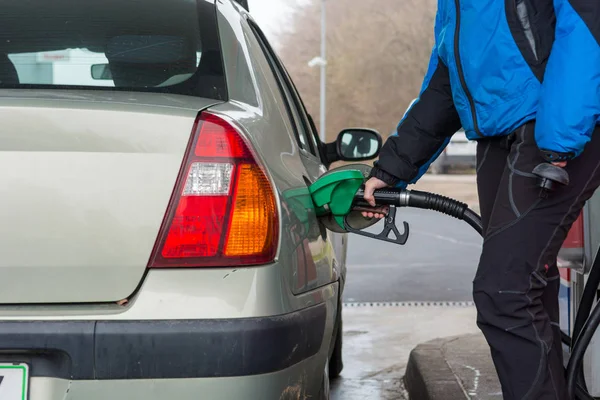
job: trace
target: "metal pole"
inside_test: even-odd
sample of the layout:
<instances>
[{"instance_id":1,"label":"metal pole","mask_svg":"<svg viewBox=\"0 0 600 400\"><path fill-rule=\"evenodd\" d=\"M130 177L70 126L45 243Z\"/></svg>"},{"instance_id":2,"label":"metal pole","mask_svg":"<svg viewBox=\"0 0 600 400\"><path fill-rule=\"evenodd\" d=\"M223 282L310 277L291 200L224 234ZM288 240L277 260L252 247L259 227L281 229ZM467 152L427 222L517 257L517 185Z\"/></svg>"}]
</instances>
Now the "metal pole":
<instances>
[{"instance_id":1,"label":"metal pole","mask_svg":"<svg viewBox=\"0 0 600 400\"><path fill-rule=\"evenodd\" d=\"M321 68L320 91L320 136L322 141L326 143L326 63L327 65L326 58L326 0L321 0Z\"/></svg>"}]
</instances>

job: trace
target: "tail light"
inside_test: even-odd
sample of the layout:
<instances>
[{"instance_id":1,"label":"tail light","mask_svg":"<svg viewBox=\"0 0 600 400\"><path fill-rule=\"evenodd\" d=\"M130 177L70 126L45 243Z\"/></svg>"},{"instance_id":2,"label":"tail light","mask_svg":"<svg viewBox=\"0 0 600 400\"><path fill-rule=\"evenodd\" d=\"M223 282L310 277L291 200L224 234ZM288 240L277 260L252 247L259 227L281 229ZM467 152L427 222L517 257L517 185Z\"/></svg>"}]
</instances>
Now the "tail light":
<instances>
[{"instance_id":1,"label":"tail light","mask_svg":"<svg viewBox=\"0 0 600 400\"><path fill-rule=\"evenodd\" d=\"M272 262L275 256L278 237L278 214L274 192L269 180L248 146L234 127L222 118L209 113L202 113L195 124L193 136L149 265L152 268L177 267L211 267L254 265Z\"/></svg>"}]
</instances>

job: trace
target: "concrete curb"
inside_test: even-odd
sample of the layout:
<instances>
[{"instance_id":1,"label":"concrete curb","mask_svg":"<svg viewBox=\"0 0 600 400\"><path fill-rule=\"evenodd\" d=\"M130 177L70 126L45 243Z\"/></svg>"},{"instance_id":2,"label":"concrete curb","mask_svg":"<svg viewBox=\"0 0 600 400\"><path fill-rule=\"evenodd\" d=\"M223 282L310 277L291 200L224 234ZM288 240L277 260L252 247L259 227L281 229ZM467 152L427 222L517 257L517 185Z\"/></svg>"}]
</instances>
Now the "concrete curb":
<instances>
[{"instance_id":1,"label":"concrete curb","mask_svg":"<svg viewBox=\"0 0 600 400\"><path fill-rule=\"evenodd\" d=\"M411 351L404 378L405 387L409 395L409 400L463 400L470 398L465 392L458 378L448 364L445 358L443 349L444 345L458 337L439 339L420 344Z\"/></svg>"},{"instance_id":2,"label":"concrete curb","mask_svg":"<svg viewBox=\"0 0 600 400\"><path fill-rule=\"evenodd\" d=\"M500 383L491 356L490 347L481 333L472 333L439 339L423 343L414 348L410 355L404 380L410 400L501 400L503 395Z\"/></svg>"}]
</instances>

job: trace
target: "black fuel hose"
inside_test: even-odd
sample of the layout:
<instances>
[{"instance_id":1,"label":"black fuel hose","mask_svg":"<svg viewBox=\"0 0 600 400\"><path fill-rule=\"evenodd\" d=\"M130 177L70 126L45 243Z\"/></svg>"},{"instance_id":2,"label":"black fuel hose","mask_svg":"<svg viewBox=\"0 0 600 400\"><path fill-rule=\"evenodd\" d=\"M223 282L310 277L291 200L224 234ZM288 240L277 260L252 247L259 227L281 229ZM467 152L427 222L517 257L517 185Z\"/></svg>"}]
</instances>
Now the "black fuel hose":
<instances>
[{"instance_id":1,"label":"black fuel hose","mask_svg":"<svg viewBox=\"0 0 600 400\"><path fill-rule=\"evenodd\" d=\"M465 221L481 235L483 234L482 222L480 216L472 210L463 202L440 195L432 193L413 190L401 189L383 189L374 191L374 196L376 204L381 205L391 205L399 207L410 207L436 211L455 218ZM364 200L364 192L362 188L355 194L355 204L360 205L368 205Z\"/></svg>"},{"instance_id":2,"label":"black fuel hose","mask_svg":"<svg viewBox=\"0 0 600 400\"><path fill-rule=\"evenodd\" d=\"M573 351L578 338L589 316L596 298L596 294L600 285L600 257L596 254L581 298L574 324L572 343L569 347ZM584 377L583 367L580 363L577 373L577 382L587 390L587 386Z\"/></svg>"},{"instance_id":3,"label":"black fuel hose","mask_svg":"<svg viewBox=\"0 0 600 400\"><path fill-rule=\"evenodd\" d=\"M581 371L580 367L581 367L585 353L600 323L600 307L595 307L589 318L583 326L580 334L576 341L570 356L567 368L567 388L569 397L572 398L576 390L578 376Z\"/></svg>"},{"instance_id":4,"label":"black fuel hose","mask_svg":"<svg viewBox=\"0 0 600 400\"><path fill-rule=\"evenodd\" d=\"M596 294L600 285L600 257L596 254L581 298L574 324L572 340L571 337L569 346L572 352L576 350L573 346L578 343L578 339L584 326L588 320L596 298ZM582 363L580 363L579 366L571 368L577 368L577 372L571 372L571 374L575 373L575 376L571 376L570 380L576 380L577 384L587 390ZM568 380L568 384L572 387L573 383ZM567 366L567 370L569 371L569 366Z\"/></svg>"},{"instance_id":5,"label":"black fuel hose","mask_svg":"<svg viewBox=\"0 0 600 400\"><path fill-rule=\"evenodd\" d=\"M567 387L569 398L574 398L580 400L595 400L588 392L583 374L583 358L596 331L600 325L600 305L595 307L590 314L600 282L600 260L597 254L591 272L583 293L579 309L575 320L573 339L566 335L562 334L562 341L571 347L571 355L566 369ZM374 192L375 203L379 205L391 205L399 207L410 207L436 211L448 215L466 222L483 236L481 217L462 202L437 194L426 192L401 189L382 189ZM364 200L364 192L361 188L355 195L355 204L366 204Z\"/></svg>"},{"instance_id":6,"label":"black fuel hose","mask_svg":"<svg viewBox=\"0 0 600 400\"><path fill-rule=\"evenodd\" d=\"M467 204L444 196L426 192L407 190L408 200L408 206L411 207L437 211L439 212L467 222L472 227L481 235L483 234L482 222L480 216L476 214L473 210L469 209Z\"/></svg>"},{"instance_id":7,"label":"black fuel hose","mask_svg":"<svg viewBox=\"0 0 600 400\"><path fill-rule=\"evenodd\" d=\"M573 331L573 342L575 342L580 334L582 328L589 316L592 309L598 288L600 285L600 258L596 255L590 271L578 309L578 313L575 319Z\"/></svg>"}]
</instances>

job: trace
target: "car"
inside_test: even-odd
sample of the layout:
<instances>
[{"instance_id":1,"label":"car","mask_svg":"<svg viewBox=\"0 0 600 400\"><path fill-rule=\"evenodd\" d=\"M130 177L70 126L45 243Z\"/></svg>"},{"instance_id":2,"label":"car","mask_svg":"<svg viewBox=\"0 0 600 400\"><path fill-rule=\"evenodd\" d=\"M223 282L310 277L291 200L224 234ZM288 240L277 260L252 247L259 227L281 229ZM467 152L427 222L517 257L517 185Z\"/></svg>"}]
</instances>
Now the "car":
<instances>
[{"instance_id":1,"label":"car","mask_svg":"<svg viewBox=\"0 0 600 400\"><path fill-rule=\"evenodd\" d=\"M461 128L452 136L448 144L430 166L428 172L434 174L446 174L452 169L459 167L466 168L476 168L476 154L477 146L475 141L469 140L466 136L464 129ZM405 112L405 116L412 106L417 99L413 99Z\"/></svg>"},{"instance_id":2,"label":"car","mask_svg":"<svg viewBox=\"0 0 600 400\"><path fill-rule=\"evenodd\" d=\"M144 0L78 0L6 0L1 14L0 67L0 185L3 206L0 213L0 400L113 399L329 399L329 381L342 372L342 297L346 275L347 234L329 231L317 214L307 188L337 162L360 162L376 158L382 141L377 131L361 128L344 129L333 143L323 143L285 67L247 10L232 0Z\"/></svg>"}]
</instances>

